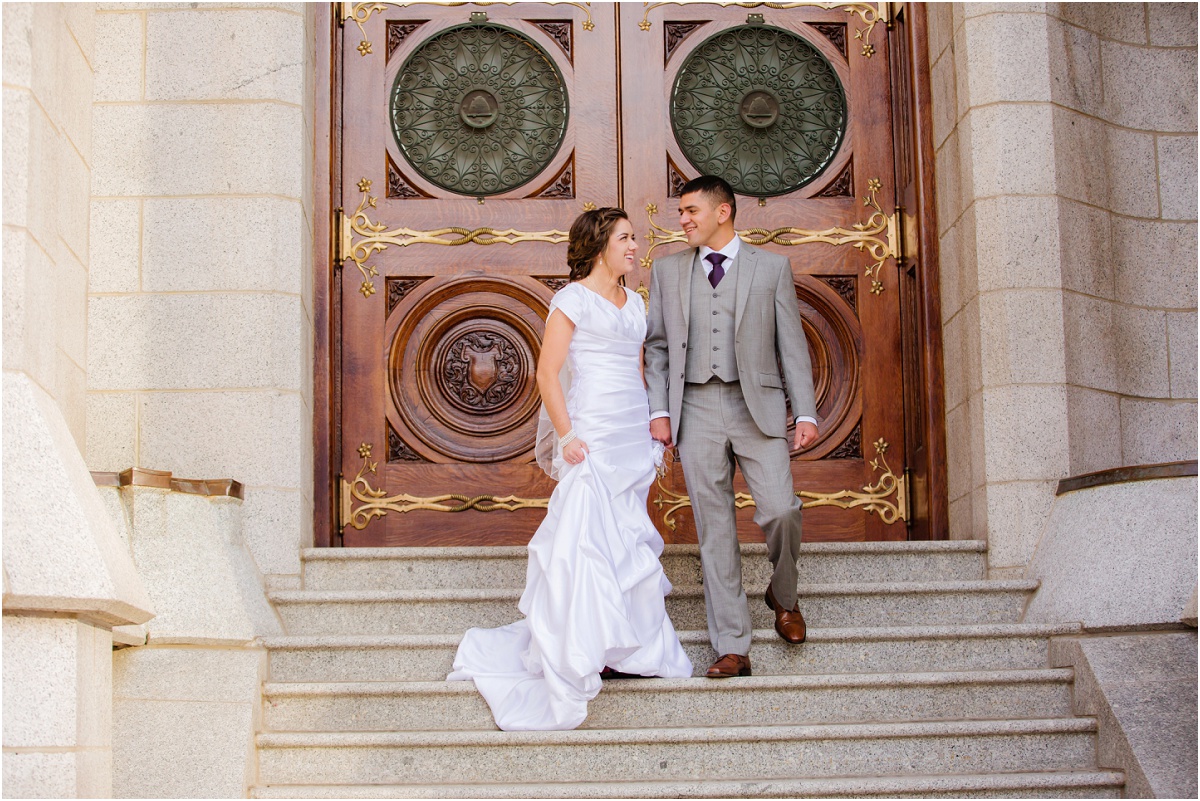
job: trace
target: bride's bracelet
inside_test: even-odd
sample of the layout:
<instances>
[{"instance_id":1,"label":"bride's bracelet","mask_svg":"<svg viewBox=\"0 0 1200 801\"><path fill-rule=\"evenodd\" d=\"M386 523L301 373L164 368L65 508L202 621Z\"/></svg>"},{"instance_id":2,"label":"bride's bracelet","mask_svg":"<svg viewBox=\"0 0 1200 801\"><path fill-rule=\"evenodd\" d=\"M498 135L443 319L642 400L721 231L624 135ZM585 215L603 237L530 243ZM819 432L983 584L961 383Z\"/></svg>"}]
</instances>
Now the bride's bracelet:
<instances>
[{"instance_id":1,"label":"bride's bracelet","mask_svg":"<svg viewBox=\"0 0 1200 801\"><path fill-rule=\"evenodd\" d=\"M565 450L566 446L577 439L577 434L573 428L560 438L559 445L560 449Z\"/></svg>"}]
</instances>

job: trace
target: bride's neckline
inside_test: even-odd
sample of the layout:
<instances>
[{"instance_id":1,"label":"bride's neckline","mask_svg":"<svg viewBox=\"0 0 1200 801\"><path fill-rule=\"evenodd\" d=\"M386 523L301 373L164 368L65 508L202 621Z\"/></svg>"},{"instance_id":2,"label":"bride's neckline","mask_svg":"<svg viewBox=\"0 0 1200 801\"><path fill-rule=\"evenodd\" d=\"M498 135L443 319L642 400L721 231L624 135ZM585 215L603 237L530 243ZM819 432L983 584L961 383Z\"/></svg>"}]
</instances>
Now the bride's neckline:
<instances>
[{"instance_id":1,"label":"bride's neckline","mask_svg":"<svg viewBox=\"0 0 1200 801\"><path fill-rule=\"evenodd\" d=\"M578 285L601 300L618 310L623 310L629 301L629 297L628 292L625 287L621 287L622 289L623 303L619 306L614 302L579 281Z\"/></svg>"}]
</instances>

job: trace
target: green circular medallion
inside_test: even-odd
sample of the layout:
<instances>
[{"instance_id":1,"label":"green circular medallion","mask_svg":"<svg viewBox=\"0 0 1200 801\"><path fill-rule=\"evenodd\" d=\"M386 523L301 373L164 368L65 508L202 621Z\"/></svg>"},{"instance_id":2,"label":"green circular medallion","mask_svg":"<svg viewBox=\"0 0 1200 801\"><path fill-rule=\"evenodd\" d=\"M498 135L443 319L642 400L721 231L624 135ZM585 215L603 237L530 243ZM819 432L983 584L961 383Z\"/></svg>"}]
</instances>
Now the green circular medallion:
<instances>
[{"instance_id":1,"label":"green circular medallion","mask_svg":"<svg viewBox=\"0 0 1200 801\"><path fill-rule=\"evenodd\" d=\"M472 23L443 30L420 45L400 68L391 93L391 120L395 139L403 156L424 178L449 191L472 196L486 196L507 192L533 179L550 164L564 139L568 113L567 91L558 68L544 50L519 31L491 23Z\"/></svg>"},{"instance_id":2,"label":"green circular medallion","mask_svg":"<svg viewBox=\"0 0 1200 801\"><path fill-rule=\"evenodd\" d=\"M812 181L830 165L844 140L847 116L845 92L831 64L816 48L790 31L762 25L746 25L724 30L701 43L683 63L672 91L670 112L674 135L684 155L701 173L722 176L738 193L761 197L789 193Z\"/></svg>"}]
</instances>

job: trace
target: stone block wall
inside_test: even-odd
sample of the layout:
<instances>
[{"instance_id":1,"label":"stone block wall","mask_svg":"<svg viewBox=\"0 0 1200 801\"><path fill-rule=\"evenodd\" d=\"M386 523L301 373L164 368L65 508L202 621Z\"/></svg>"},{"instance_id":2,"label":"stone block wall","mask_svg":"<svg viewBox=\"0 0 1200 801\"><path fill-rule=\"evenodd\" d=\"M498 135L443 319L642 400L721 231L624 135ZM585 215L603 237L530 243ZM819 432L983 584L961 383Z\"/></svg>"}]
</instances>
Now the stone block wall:
<instances>
[{"instance_id":1,"label":"stone block wall","mask_svg":"<svg viewBox=\"0 0 1200 801\"><path fill-rule=\"evenodd\" d=\"M1070 471L1075 474L1113 467L1196 458L1197 202L1197 8L1191 3L1105 4L1062 4L1053 5L1048 30L1053 56L1050 64L1060 229L1071 269L1063 269Z\"/></svg>"},{"instance_id":2,"label":"stone block wall","mask_svg":"<svg viewBox=\"0 0 1200 801\"><path fill-rule=\"evenodd\" d=\"M92 275L88 292L87 457L91 469L119 471L135 465L196 478L232 477L245 484L244 533L261 572L279 586L295 585L300 550L312 540L312 311L313 7L293 2L229 8L181 3L110 3L97 6L94 123L96 161L90 206Z\"/></svg>"},{"instance_id":3,"label":"stone block wall","mask_svg":"<svg viewBox=\"0 0 1200 801\"><path fill-rule=\"evenodd\" d=\"M1019 574L1029 561L1051 508L1059 478L1117 466L1196 458L1196 15L1194 4L941 3L928 5L945 353L951 537L988 539L992 575Z\"/></svg>"},{"instance_id":4,"label":"stone block wall","mask_svg":"<svg viewBox=\"0 0 1200 801\"><path fill-rule=\"evenodd\" d=\"M86 328L89 249L88 190L94 165L90 107L95 56L95 28L92 4L9 4L3 7L3 111L5 131L3 146L3 279L4 371L24 373L56 402L81 451L85 441Z\"/></svg>"},{"instance_id":5,"label":"stone block wall","mask_svg":"<svg viewBox=\"0 0 1200 801\"><path fill-rule=\"evenodd\" d=\"M112 626L142 623L151 617L151 604L116 529L108 517L81 454L86 435L87 290L89 275L89 196L94 157L91 105L96 54L94 10L91 4L3 4L3 412L3 784L5 797L107 797L112 791Z\"/></svg>"}]
</instances>

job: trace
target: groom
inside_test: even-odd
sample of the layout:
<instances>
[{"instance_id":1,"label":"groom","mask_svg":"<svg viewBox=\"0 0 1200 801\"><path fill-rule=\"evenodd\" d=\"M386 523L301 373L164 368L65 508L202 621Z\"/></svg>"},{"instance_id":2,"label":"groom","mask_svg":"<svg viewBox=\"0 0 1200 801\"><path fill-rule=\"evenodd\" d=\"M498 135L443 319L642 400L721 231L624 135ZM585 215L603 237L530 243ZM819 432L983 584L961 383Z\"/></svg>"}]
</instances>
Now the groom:
<instances>
[{"instance_id":1,"label":"groom","mask_svg":"<svg viewBox=\"0 0 1200 801\"><path fill-rule=\"evenodd\" d=\"M783 378L796 420L794 448L806 448L817 439L812 373L788 259L743 243L735 234L736 199L729 184L717 176L701 176L683 186L679 205L680 221L690 249L655 261L652 268L649 317L645 356L651 416L651 436L668 447L677 442L699 538L710 640L719 657L706 673L711 679L750 675L751 619L743 586L735 517L734 469L739 465L756 502L755 522L764 530L774 571L764 599L776 615L775 629L787 643L804 642L806 626L797 605L797 560L801 538L801 508L792 486Z\"/></svg>"}]
</instances>

